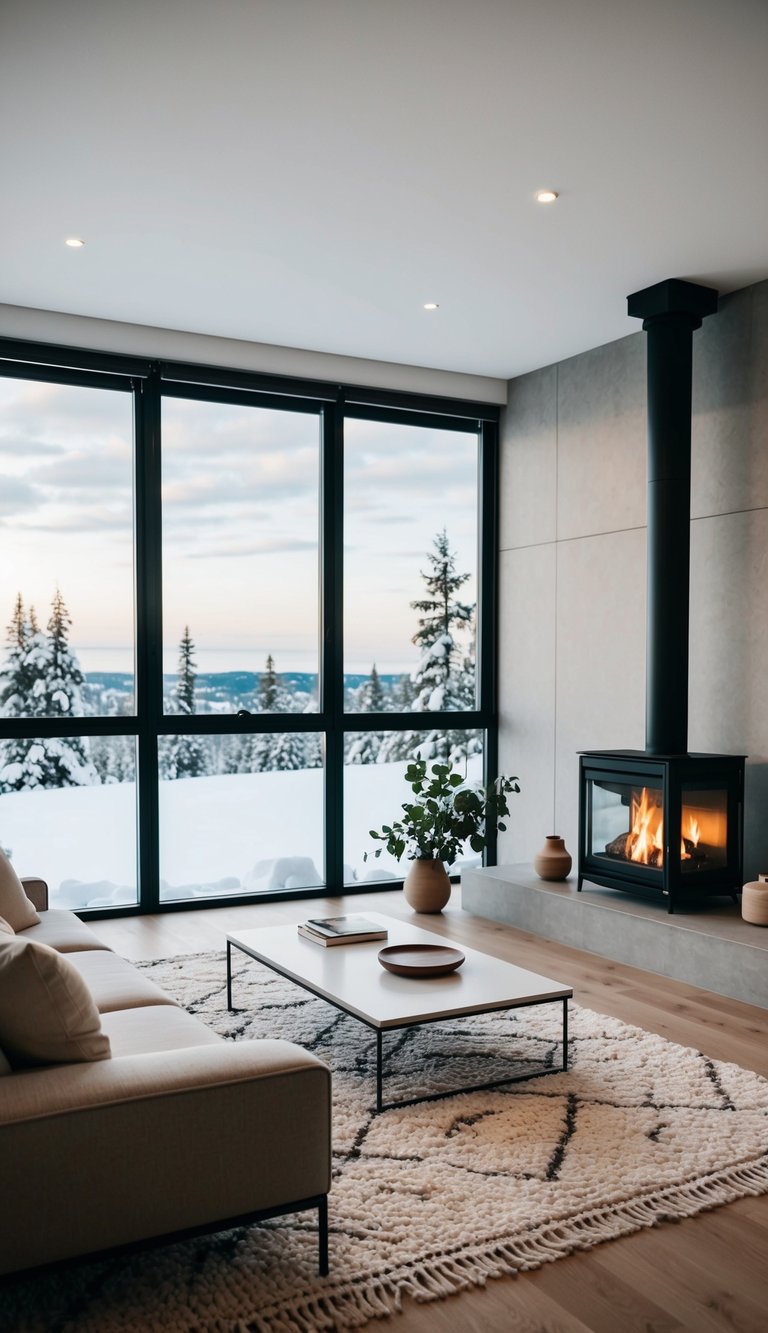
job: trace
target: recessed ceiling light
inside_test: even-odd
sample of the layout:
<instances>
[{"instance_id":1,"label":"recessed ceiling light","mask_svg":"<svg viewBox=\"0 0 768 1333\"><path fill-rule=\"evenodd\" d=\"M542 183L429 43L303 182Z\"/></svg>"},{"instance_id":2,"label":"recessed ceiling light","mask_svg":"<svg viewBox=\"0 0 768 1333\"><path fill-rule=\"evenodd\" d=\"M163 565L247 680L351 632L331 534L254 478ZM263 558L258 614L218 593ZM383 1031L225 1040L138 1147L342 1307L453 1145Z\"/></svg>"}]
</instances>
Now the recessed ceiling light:
<instances>
[{"instance_id":1,"label":"recessed ceiling light","mask_svg":"<svg viewBox=\"0 0 768 1333\"><path fill-rule=\"evenodd\" d=\"M426 310L435 310L439 308L439 303L428 302L422 307Z\"/></svg>"},{"instance_id":2,"label":"recessed ceiling light","mask_svg":"<svg viewBox=\"0 0 768 1333\"><path fill-rule=\"evenodd\" d=\"M535 195L536 201L543 204L551 203L557 200L558 196L558 192L548 189L537 191Z\"/></svg>"},{"instance_id":3,"label":"recessed ceiling light","mask_svg":"<svg viewBox=\"0 0 768 1333\"><path fill-rule=\"evenodd\" d=\"M71 248L82 248L85 244L83 239L75 237L70 237L65 239L65 245Z\"/></svg>"}]
</instances>

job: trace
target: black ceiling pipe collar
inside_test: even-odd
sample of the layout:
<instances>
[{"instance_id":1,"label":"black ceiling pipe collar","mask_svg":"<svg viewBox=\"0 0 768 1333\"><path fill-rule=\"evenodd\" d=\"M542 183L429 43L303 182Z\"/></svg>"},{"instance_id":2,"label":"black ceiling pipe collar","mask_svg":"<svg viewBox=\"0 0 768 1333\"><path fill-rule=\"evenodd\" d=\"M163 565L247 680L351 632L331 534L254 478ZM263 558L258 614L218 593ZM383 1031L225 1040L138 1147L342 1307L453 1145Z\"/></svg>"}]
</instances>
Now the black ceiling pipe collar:
<instances>
[{"instance_id":1,"label":"black ceiling pipe collar","mask_svg":"<svg viewBox=\"0 0 768 1333\"><path fill-rule=\"evenodd\" d=\"M646 715L646 752L651 755L675 755L688 753L690 510L692 373L692 335L707 315L717 312L717 290L677 279L670 279L628 296L628 315L641 318L647 335L647 403L648 425Z\"/></svg>"}]
</instances>

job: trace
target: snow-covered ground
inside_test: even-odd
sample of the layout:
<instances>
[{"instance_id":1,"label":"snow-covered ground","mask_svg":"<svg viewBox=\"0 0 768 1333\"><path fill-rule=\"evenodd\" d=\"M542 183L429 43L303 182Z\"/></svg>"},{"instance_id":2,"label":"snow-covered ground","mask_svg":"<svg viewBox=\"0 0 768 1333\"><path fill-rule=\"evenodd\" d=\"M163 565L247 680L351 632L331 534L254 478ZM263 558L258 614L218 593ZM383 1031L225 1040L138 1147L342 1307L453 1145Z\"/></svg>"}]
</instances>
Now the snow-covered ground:
<instances>
[{"instance_id":1,"label":"snow-covered ground","mask_svg":"<svg viewBox=\"0 0 768 1333\"><path fill-rule=\"evenodd\" d=\"M168 900L315 885L323 883L323 774L321 769L211 776L160 783L160 895ZM0 796L0 844L11 856L18 875L38 875L49 881L51 905L76 908L137 901L136 788L131 782L106 785L17 792ZM369 830L394 821L410 791L404 780L405 763L349 765L344 774L346 882L402 876L407 867L386 856L362 858L378 846L369 836ZM469 778L481 777L481 760L477 756L469 761ZM471 856L464 864L478 863Z\"/></svg>"}]
</instances>

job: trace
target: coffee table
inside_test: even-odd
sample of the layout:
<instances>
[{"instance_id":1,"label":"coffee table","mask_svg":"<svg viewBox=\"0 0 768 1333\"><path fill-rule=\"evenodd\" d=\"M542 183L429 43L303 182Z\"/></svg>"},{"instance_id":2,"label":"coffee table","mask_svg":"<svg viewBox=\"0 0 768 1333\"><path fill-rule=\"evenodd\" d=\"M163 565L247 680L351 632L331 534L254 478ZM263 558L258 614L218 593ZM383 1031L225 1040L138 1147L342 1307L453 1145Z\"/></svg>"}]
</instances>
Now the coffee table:
<instances>
[{"instance_id":1,"label":"coffee table","mask_svg":"<svg viewBox=\"0 0 768 1333\"><path fill-rule=\"evenodd\" d=\"M232 1009L232 948L237 949L373 1029L376 1034L376 1111L454 1095L458 1091L475 1091L567 1069L567 1002L574 992L570 987L394 918L366 911L365 916L388 928L387 940L323 947L298 935L296 924L238 931L227 935L227 1004ZM562 1004L562 1066L550 1066L472 1086L384 1104L382 1094L383 1033L461 1016L551 1003ZM416 978L389 973L379 964L377 954L382 947L400 944L439 944L461 949L466 959L458 971L434 978Z\"/></svg>"}]
</instances>

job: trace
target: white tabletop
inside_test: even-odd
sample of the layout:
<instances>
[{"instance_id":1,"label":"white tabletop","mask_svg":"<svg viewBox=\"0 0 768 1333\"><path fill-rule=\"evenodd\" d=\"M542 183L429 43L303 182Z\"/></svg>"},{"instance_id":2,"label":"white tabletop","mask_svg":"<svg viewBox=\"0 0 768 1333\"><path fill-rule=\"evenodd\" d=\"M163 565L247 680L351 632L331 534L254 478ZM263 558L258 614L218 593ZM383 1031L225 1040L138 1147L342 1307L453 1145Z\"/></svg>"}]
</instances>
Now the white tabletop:
<instances>
[{"instance_id":1,"label":"white tabletop","mask_svg":"<svg viewBox=\"0 0 768 1333\"><path fill-rule=\"evenodd\" d=\"M388 939L365 943L321 946L299 935L295 924L228 933L227 939L237 947L373 1027L387 1029L438 1018L476 1013L534 1002L570 998L573 988L397 919L366 911L365 917L388 929ZM460 949L466 960L454 973L432 978L416 978L392 974L382 967L377 956L380 949L395 944L440 944Z\"/></svg>"}]
</instances>

